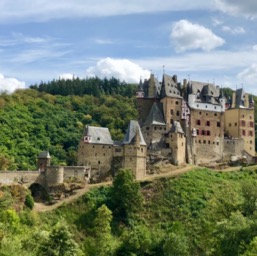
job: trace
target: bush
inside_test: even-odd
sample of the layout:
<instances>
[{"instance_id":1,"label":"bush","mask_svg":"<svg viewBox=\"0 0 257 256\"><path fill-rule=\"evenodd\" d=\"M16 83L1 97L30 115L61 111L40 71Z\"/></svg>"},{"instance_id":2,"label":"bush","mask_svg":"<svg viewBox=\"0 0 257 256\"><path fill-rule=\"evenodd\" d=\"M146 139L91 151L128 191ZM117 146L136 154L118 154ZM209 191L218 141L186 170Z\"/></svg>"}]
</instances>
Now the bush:
<instances>
[{"instance_id":1,"label":"bush","mask_svg":"<svg viewBox=\"0 0 257 256\"><path fill-rule=\"evenodd\" d=\"M27 194L25 200L25 206L32 210L34 206L34 200L32 196L30 195L32 194Z\"/></svg>"}]
</instances>

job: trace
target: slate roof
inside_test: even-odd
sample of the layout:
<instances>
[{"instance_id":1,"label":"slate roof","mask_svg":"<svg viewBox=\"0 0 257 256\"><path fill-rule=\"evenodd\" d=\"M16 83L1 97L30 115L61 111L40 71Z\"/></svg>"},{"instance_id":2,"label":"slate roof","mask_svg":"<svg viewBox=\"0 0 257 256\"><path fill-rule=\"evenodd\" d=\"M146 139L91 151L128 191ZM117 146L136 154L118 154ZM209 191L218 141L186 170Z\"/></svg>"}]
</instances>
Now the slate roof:
<instances>
[{"instance_id":1,"label":"slate roof","mask_svg":"<svg viewBox=\"0 0 257 256\"><path fill-rule=\"evenodd\" d=\"M138 121L134 120L130 120L126 133L126 134L122 142L122 144L133 144L135 138L137 134L138 131L139 133L140 141L140 145L146 145L146 143L143 137Z\"/></svg>"},{"instance_id":2,"label":"slate roof","mask_svg":"<svg viewBox=\"0 0 257 256\"><path fill-rule=\"evenodd\" d=\"M212 84L206 84L208 85L204 85L202 91L202 95L205 96L211 96L217 98L220 96L220 91L219 87L216 86Z\"/></svg>"},{"instance_id":3,"label":"slate roof","mask_svg":"<svg viewBox=\"0 0 257 256\"><path fill-rule=\"evenodd\" d=\"M139 87L143 89L145 97L148 97L149 91L148 92L150 84L150 83L152 79L154 84L155 90L155 95L153 96L158 97L159 97L161 90L161 85L157 78L156 79L152 73L150 77L147 81L146 79L143 84L139 84Z\"/></svg>"},{"instance_id":4,"label":"slate roof","mask_svg":"<svg viewBox=\"0 0 257 256\"><path fill-rule=\"evenodd\" d=\"M237 89L236 92L236 98L235 107L238 108L243 107L245 106L245 102L244 95L245 93L242 87L241 89Z\"/></svg>"},{"instance_id":5,"label":"slate roof","mask_svg":"<svg viewBox=\"0 0 257 256\"><path fill-rule=\"evenodd\" d=\"M159 97L161 92L161 84L158 80L158 79L154 77L155 84L156 90L156 97Z\"/></svg>"},{"instance_id":6,"label":"slate roof","mask_svg":"<svg viewBox=\"0 0 257 256\"><path fill-rule=\"evenodd\" d=\"M189 94L192 94L197 95L197 99L195 99L199 102L206 102L214 104L218 104L221 97L223 97L221 93L223 93L222 92L219 87L213 84L207 84L202 82L192 81L191 80L190 85Z\"/></svg>"},{"instance_id":7,"label":"slate roof","mask_svg":"<svg viewBox=\"0 0 257 256\"><path fill-rule=\"evenodd\" d=\"M163 77L161 90L160 94L161 98L166 97L174 97L181 98L181 95L180 86L176 83L175 82L171 76L164 74Z\"/></svg>"},{"instance_id":8,"label":"slate roof","mask_svg":"<svg viewBox=\"0 0 257 256\"><path fill-rule=\"evenodd\" d=\"M89 143L96 144L102 144L113 145L113 141L111 137L111 135L108 128L102 127L86 126L84 133L84 136L90 136L91 138Z\"/></svg>"},{"instance_id":9,"label":"slate roof","mask_svg":"<svg viewBox=\"0 0 257 256\"><path fill-rule=\"evenodd\" d=\"M190 81L190 93L196 95L197 93L201 93L202 90L205 85L207 85L206 83L195 81Z\"/></svg>"},{"instance_id":10,"label":"slate roof","mask_svg":"<svg viewBox=\"0 0 257 256\"><path fill-rule=\"evenodd\" d=\"M154 102L148 115L145 122L144 121L144 126L157 125L166 125L164 119L163 115L158 103L156 102Z\"/></svg>"},{"instance_id":11,"label":"slate roof","mask_svg":"<svg viewBox=\"0 0 257 256\"><path fill-rule=\"evenodd\" d=\"M176 121L175 122L174 120L173 125L170 131L171 132L176 133L180 133L184 134L184 132L181 126L180 122Z\"/></svg>"},{"instance_id":12,"label":"slate roof","mask_svg":"<svg viewBox=\"0 0 257 256\"><path fill-rule=\"evenodd\" d=\"M44 151L39 153L38 158L42 159L49 158L47 159L51 158L50 155L48 151Z\"/></svg>"}]
</instances>

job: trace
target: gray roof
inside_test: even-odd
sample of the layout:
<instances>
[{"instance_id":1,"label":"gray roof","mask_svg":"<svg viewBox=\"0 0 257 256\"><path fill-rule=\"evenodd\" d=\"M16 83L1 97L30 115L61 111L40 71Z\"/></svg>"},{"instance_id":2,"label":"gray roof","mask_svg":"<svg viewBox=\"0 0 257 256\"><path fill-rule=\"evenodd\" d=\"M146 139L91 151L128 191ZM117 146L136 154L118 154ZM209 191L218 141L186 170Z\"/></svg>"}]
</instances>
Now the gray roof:
<instances>
[{"instance_id":1,"label":"gray roof","mask_svg":"<svg viewBox=\"0 0 257 256\"><path fill-rule=\"evenodd\" d=\"M222 97L221 91L219 87L213 84L206 83L194 81L191 81L190 84L189 94L192 94L197 95L197 101L200 102L205 102L215 104L219 104L220 100L219 102L220 97Z\"/></svg>"},{"instance_id":2,"label":"gray roof","mask_svg":"<svg viewBox=\"0 0 257 256\"><path fill-rule=\"evenodd\" d=\"M202 91L202 95L205 96L211 96L217 98L220 96L220 89L219 87L212 84L206 84L208 85L204 85Z\"/></svg>"},{"instance_id":3,"label":"gray roof","mask_svg":"<svg viewBox=\"0 0 257 256\"><path fill-rule=\"evenodd\" d=\"M190 93L196 95L197 93L201 93L204 86L208 84L205 83L196 81L190 81L191 91Z\"/></svg>"},{"instance_id":4,"label":"gray roof","mask_svg":"<svg viewBox=\"0 0 257 256\"><path fill-rule=\"evenodd\" d=\"M111 135L108 128L101 127L87 126L86 125L84 132L84 136L90 136L90 140L89 143L96 144L102 144L113 145L113 141L111 137Z\"/></svg>"},{"instance_id":5,"label":"gray roof","mask_svg":"<svg viewBox=\"0 0 257 256\"><path fill-rule=\"evenodd\" d=\"M161 90L161 85L157 78L156 79L152 73L150 77L148 80L145 80L143 85L139 84L139 85L143 90L145 94L145 97L149 97L148 96L150 83L152 79L153 81L153 82L155 89L155 95L153 96L158 97L159 97Z\"/></svg>"},{"instance_id":6,"label":"gray roof","mask_svg":"<svg viewBox=\"0 0 257 256\"><path fill-rule=\"evenodd\" d=\"M142 134L138 121L134 120L130 120L126 133L126 134L122 142L122 144L133 144L135 139L136 139L137 132L139 133L140 143L140 145L146 145L145 141Z\"/></svg>"},{"instance_id":7,"label":"gray roof","mask_svg":"<svg viewBox=\"0 0 257 256\"><path fill-rule=\"evenodd\" d=\"M181 98L181 89L179 85L172 79L174 78L165 74L163 76L161 91L161 98L168 96L169 97L174 97Z\"/></svg>"},{"instance_id":8,"label":"gray roof","mask_svg":"<svg viewBox=\"0 0 257 256\"><path fill-rule=\"evenodd\" d=\"M174 121L172 126L170 132L176 133L180 133L184 134L184 132L181 126L180 122L176 121Z\"/></svg>"},{"instance_id":9,"label":"gray roof","mask_svg":"<svg viewBox=\"0 0 257 256\"><path fill-rule=\"evenodd\" d=\"M162 112L160 109L159 104L156 102L154 102L148 115L145 122L144 121L144 126L157 125L166 125L164 119Z\"/></svg>"},{"instance_id":10,"label":"gray roof","mask_svg":"<svg viewBox=\"0 0 257 256\"><path fill-rule=\"evenodd\" d=\"M42 159L49 158L47 159L51 158L50 155L48 151L44 151L39 153L38 158Z\"/></svg>"},{"instance_id":11,"label":"gray roof","mask_svg":"<svg viewBox=\"0 0 257 256\"><path fill-rule=\"evenodd\" d=\"M237 89L236 92L236 98L235 107L238 108L243 107L243 108L247 105L245 101L246 101L245 94L246 96L246 94L243 89L242 87L241 89ZM250 99L249 102L250 104Z\"/></svg>"}]
</instances>

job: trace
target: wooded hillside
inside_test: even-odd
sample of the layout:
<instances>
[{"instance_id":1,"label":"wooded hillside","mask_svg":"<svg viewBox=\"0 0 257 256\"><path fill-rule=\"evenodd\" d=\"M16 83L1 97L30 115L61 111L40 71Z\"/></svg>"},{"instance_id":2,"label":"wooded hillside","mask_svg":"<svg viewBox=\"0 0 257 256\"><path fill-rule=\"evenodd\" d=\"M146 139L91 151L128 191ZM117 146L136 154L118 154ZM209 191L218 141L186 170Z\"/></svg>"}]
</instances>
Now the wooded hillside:
<instances>
[{"instance_id":1,"label":"wooded hillside","mask_svg":"<svg viewBox=\"0 0 257 256\"><path fill-rule=\"evenodd\" d=\"M89 78L82 80L78 79L70 80L56 80L45 83L43 82L38 85L32 85L30 89L18 90L12 94L2 93L0 96L0 170L36 170L38 152L48 150L52 156L52 165L72 165L76 164L76 154L78 144L83 132L83 129L86 124L98 126L108 127L114 140L122 140L129 121L137 118L135 94L137 85L126 84L114 78L110 79ZM227 97L233 91L227 87L224 92ZM257 99L255 96L255 105L257 110ZM257 120L257 111L255 111L255 120Z\"/></svg>"},{"instance_id":2,"label":"wooded hillside","mask_svg":"<svg viewBox=\"0 0 257 256\"><path fill-rule=\"evenodd\" d=\"M130 96L135 94L136 86L131 85L121 84L115 79L109 81L96 79L96 80L81 81L81 86L76 84L79 80L60 80L51 82L45 85L31 86L35 89L18 90L10 95L3 92L0 96L0 170L12 170L19 169L24 170L36 168L37 156L40 151L49 150L52 158L52 164L75 165L77 159L76 154L79 141L82 135L83 129L86 124L107 127L109 128L114 140L121 140L127 127L129 120L137 118L135 98ZM85 89L82 93L78 92L72 93L71 90L74 86L78 89ZM104 85L98 85L101 80ZM109 84L105 89L105 83ZM51 94L44 91L49 91Z\"/></svg>"}]
</instances>

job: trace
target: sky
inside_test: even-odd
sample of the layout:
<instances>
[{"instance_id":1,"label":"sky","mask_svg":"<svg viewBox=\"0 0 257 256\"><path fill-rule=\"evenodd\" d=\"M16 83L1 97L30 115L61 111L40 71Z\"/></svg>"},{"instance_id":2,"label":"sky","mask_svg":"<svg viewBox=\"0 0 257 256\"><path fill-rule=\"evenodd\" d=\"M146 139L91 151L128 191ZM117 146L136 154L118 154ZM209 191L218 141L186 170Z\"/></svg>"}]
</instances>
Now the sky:
<instances>
[{"instance_id":1,"label":"sky","mask_svg":"<svg viewBox=\"0 0 257 256\"><path fill-rule=\"evenodd\" d=\"M110 78L114 77L129 83L138 83L140 78L145 79L152 73L161 81L163 73L173 76L177 74L179 82L187 79L209 83L214 83L222 87L229 87L234 90L243 87L246 92L257 95L257 0L251 0L168 0L132 0L128 1L120 0L58 0L54 1L46 0L0 0L0 91L12 92L19 88L26 88L33 84L38 84L42 81L46 82L56 79L70 79L74 77L85 78L93 76Z\"/></svg>"}]
</instances>

